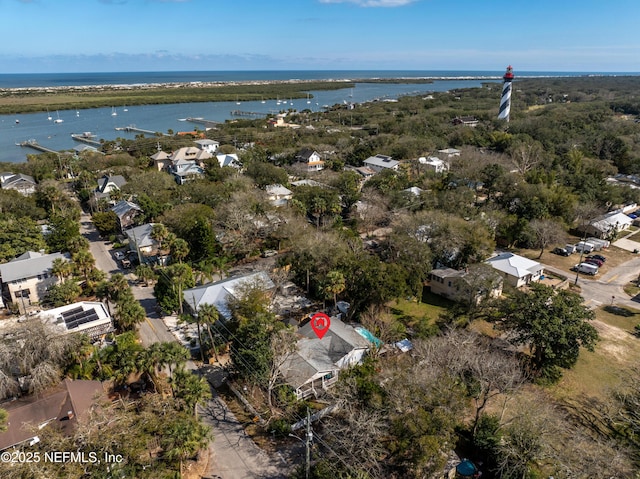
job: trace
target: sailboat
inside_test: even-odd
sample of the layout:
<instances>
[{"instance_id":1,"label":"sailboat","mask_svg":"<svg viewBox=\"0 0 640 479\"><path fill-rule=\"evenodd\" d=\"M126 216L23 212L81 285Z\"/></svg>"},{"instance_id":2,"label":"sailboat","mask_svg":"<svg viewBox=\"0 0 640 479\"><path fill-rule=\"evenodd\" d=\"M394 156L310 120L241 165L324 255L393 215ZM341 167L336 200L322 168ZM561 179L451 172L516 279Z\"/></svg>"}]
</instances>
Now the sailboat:
<instances>
[{"instance_id":1,"label":"sailboat","mask_svg":"<svg viewBox=\"0 0 640 479\"><path fill-rule=\"evenodd\" d=\"M47 112L48 116L47 118L50 122L52 119L52 117L47 107Z\"/></svg>"},{"instance_id":2,"label":"sailboat","mask_svg":"<svg viewBox=\"0 0 640 479\"><path fill-rule=\"evenodd\" d=\"M310 104L311 104L309 93L307 95L307 102L305 103Z\"/></svg>"},{"instance_id":3,"label":"sailboat","mask_svg":"<svg viewBox=\"0 0 640 479\"><path fill-rule=\"evenodd\" d=\"M79 117L80 115L79 109L78 111L76 108L76 117Z\"/></svg>"},{"instance_id":4,"label":"sailboat","mask_svg":"<svg viewBox=\"0 0 640 479\"><path fill-rule=\"evenodd\" d=\"M111 116L117 116L117 112L115 108L116 107L112 107L112 111Z\"/></svg>"},{"instance_id":5,"label":"sailboat","mask_svg":"<svg viewBox=\"0 0 640 479\"><path fill-rule=\"evenodd\" d=\"M126 112L128 112L128 108L124 107L123 111Z\"/></svg>"},{"instance_id":6,"label":"sailboat","mask_svg":"<svg viewBox=\"0 0 640 479\"><path fill-rule=\"evenodd\" d=\"M262 98L261 103L264 104L267 102L263 99L265 98Z\"/></svg>"},{"instance_id":7,"label":"sailboat","mask_svg":"<svg viewBox=\"0 0 640 479\"><path fill-rule=\"evenodd\" d=\"M239 97L237 97L237 99L236 104L239 105L242 103L239 101Z\"/></svg>"},{"instance_id":8,"label":"sailboat","mask_svg":"<svg viewBox=\"0 0 640 479\"><path fill-rule=\"evenodd\" d=\"M55 123L62 123L64 120L59 117L59 113L57 110L56 114L57 112L57 118L54 120L52 121Z\"/></svg>"}]
</instances>

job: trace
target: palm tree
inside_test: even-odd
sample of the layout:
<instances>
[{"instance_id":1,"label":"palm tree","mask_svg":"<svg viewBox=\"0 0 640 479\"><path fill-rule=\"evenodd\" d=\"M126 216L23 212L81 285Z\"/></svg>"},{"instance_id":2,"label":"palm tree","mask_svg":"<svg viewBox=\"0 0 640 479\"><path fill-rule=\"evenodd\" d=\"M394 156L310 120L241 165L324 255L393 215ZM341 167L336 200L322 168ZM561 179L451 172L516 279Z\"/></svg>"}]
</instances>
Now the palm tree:
<instances>
[{"instance_id":1,"label":"palm tree","mask_svg":"<svg viewBox=\"0 0 640 479\"><path fill-rule=\"evenodd\" d=\"M138 266L135 271L136 276L141 280L147 285L152 281L154 281L157 277L153 269L150 265L144 264Z\"/></svg>"},{"instance_id":2,"label":"palm tree","mask_svg":"<svg viewBox=\"0 0 640 479\"><path fill-rule=\"evenodd\" d=\"M175 238L170 244L170 253L172 257L176 259L181 263L183 259L187 257L190 251L188 243L184 239L180 238Z\"/></svg>"},{"instance_id":3,"label":"palm tree","mask_svg":"<svg viewBox=\"0 0 640 479\"><path fill-rule=\"evenodd\" d=\"M166 429L161 439L161 444L165 452L165 456L170 460L178 460L181 474L184 460L195 455L200 450L208 446L210 438L210 428L201 424L196 419L181 414L172 421Z\"/></svg>"},{"instance_id":4,"label":"palm tree","mask_svg":"<svg viewBox=\"0 0 640 479\"><path fill-rule=\"evenodd\" d=\"M91 253L87 250L82 250L75 253L72 258L75 266L78 273L84 277L86 283L90 282L89 281L89 271L93 268L95 264L95 260Z\"/></svg>"},{"instance_id":5,"label":"palm tree","mask_svg":"<svg viewBox=\"0 0 640 479\"><path fill-rule=\"evenodd\" d=\"M219 359L217 355L217 350L213 336L211 330L219 318L219 312L215 306L207 303L201 305L198 311L198 315L203 325L205 325L209 338L211 346L213 350L215 357L216 362L219 362Z\"/></svg>"},{"instance_id":6,"label":"palm tree","mask_svg":"<svg viewBox=\"0 0 640 479\"><path fill-rule=\"evenodd\" d=\"M131 295L122 297L117 303L116 319L119 329L123 331L130 331L134 329L136 325L144 321L146 317L146 313L144 309L136 299Z\"/></svg>"},{"instance_id":7,"label":"palm tree","mask_svg":"<svg viewBox=\"0 0 640 479\"><path fill-rule=\"evenodd\" d=\"M173 286L177 288L177 297L179 304L179 313L183 315L183 294L182 292L184 287L187 282L191 282L193 285L193 273L190 266L179 262L178 264L174 264L165 269L171 279Z\"/></svg>"},{"instance_id":8,"label":"palm tree","mask_svg":"<svg viewBox=\"0 0 640 479\"><path fill-rule=\"evenodd\" d=\"M333 270L327 273L325 285L323 289L327 293L333 295L334 302L334 306L338 305L337 304L337 295L344 291L346 287L346 283L345 278L342 272L337 270Z\"/></svg>"},{"instance_id":9,"label":"palm tree","mask_svg":"<svg viewBox=\"0 0 640 479\"><path fill-rule=\"evenodd\" d=\"M211 392L209 384L205 378L197 376L191 372L183 369L178 369L170 381L173 387L175 397L184 401L187 410L192 410L195 416L197 404L202 402L211 397Z\"/></svg>"},{"instance_id":10,"label":"palm tree","mask_svg":"<svg viewBox=\"0 0 640 479\"><path fill-rule=\"evenodd\" d=\"M72 264L65 259L61 258L55 258L52 263L52 272L57 278L58 276L59 281L63 281L66 277L70 275L72 271Z\"/></svg>"},{"instance_id":11,"label":"palm tree","mask_svg":"<svg viewBox=\"0 0 640 479\"><path fill-rule=\"evenodd\" d=\"M169 366L169 374L171 377L173 373L172 369L172 365L176 365L176 367L180 367L185 364L189 356L188 351L178 343L174 342L164 342L159 347L160 352L159 359L159 364L162 366Z\"/></svg>"},{"instance_id":12,"label":"palm tree","mask_svg":"<svg viewBox=\"0 0 640 479\"><path fill-rule=\"evenodd\" d=\"M166 239L169 232L165 225L161 223L157 223L152 226L151 237L153 239L158 243L158 250L162 252L162 242Z\"/></svg>"}]
</instances>

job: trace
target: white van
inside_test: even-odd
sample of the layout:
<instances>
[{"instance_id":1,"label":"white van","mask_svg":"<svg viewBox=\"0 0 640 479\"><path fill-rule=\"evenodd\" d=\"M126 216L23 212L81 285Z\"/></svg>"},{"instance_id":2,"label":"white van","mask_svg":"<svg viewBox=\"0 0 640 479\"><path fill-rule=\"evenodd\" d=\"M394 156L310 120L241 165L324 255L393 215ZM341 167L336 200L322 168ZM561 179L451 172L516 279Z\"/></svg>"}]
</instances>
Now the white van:
<instances>
[{"instance_id":1,"label":"white van","mask_svg":"<svg viewBox=\"0 0 640 479\"><path fill-rule=\"evenodd\" d=\"M575 268L578 272L590 275L595 275L597 274L599 270L598 266L593 264L587 263L581 263L577 265L576 264Z\"/></svg>"},{"instance_id":2,"label":"white van","mask_svg":"<svg viewBox=\"0 0 640 479\"><path fill-rule=\"evenodd\" d=\"M566 244L564 248L569 254L572 254L576 252L576 246L572 244Z\"/></svg>"},{"instance_id":3,"label":"white van","mask_svg":"<svg viewBox=\"0 0 640 479\"><path fill-rule=\"evenodd\" d=\"M591 253L595 248L595 246L591 243L583 241L581 241L575 245L576 247L576 251L578 252Z\"/></svg>"}]
</instances>

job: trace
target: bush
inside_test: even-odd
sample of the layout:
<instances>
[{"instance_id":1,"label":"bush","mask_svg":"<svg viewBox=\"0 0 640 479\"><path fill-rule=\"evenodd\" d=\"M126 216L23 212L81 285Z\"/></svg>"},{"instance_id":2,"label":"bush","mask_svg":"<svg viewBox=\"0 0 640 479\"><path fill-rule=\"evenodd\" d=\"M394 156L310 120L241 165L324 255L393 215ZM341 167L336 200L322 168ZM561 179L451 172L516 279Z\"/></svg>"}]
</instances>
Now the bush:
<instances>
[{"instance_id":1,"label":"bush","mask_svg":"<svg viewBox=\"0 0 640 479\"><path fill-rule=\"evenodd\" d=\"M284 437L291 433L291 426L289 422L284 418L279 418L274 420L270 424L270 431L278 437Z\"/></svg>"}]
</instances>

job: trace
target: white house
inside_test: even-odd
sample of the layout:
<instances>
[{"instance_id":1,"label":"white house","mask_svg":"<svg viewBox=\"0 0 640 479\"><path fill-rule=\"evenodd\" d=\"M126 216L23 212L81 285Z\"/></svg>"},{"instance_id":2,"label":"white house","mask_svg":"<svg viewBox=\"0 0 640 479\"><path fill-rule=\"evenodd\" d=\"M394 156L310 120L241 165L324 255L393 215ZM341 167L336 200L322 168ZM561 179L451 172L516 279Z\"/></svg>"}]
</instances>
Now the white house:
<instances>
[{"instance_id":1,"label":"white house","mask_svg":"<svg viewBox=\"0 0 640 479\"><path fill-rule=\"evenodd\" d=\"M100 302L93 302L86 301L75 303L57 308L43 311L39 315L41 320L52 325L62 333L70 333L79 332L87 335L94 341L102 337L113 330L113 326L111 318L104 304Z\"/></svg>"},{"instance_id":2,"label":"white house","mask_svg":"<svg viewBox=\"0 0 640 479\"><path fill-rule=\"evenodd\" d=\"M601 216L593 220L585 227L579 227L578 229L583 232L600 239L607 238L612 238L615 234L628 228L633 223L633 219L620 211L616 210Z\"/></svg>"},{"instance_id":3,"label":"white house","mask_svg":"<svg viewBox=\"0 0 640 479\"><path fill-rule=\"evenodd\" d=\"M449 166L448 163L442 160L437 157L433 157L419 157L418 161L420 165L424 165L427 169L431 169L436 173L443 173L449 170Z\"/></svg>"},{"instance_id":4,"label":"white house","mask_svg":"<svg viewBox=\"0 0 640 479\"><path fill-rule=\"evenodd\" d=\"M194 141L199 149L206 151L212 155L215 154L219 146L219 142L209 139L202 139Z\"/></svg>"},{"instance_id":5,"label":"white house","mask_svg":"<svg viewBox=\"0 0 640 479\"><path fill-rule=\"evenodd\" d=\"M495 256L485 261L502 274L506 282L515 287L520 287L534 281L539 281L543 273L543 266L539 263L515 254L506 252Z\"/></svg>"},{"instance_id":6,"label":"white house","mask_svg":"<svg viewBox=\"0 0 640 479\"><path fill-rule=\"evenodd\" d=\"M216 307L221 316L225 319L229 320L231 316L228 306L229 299L234 298L247 286L258 286L265 291L274 289L275 285L266 273L262 271L242 276L225 279L214 283L210 283L183 291L183 300L185 305L193 311L199 310L203 304L208 304Z\"/></svg>"},{"instance_id":7,"label":"white house","mask_svg":"<svg viewBox=\"0 0 640 479\"><path fill-rule=\"evenodd\" d=\"M353 365L359 364L372 344L352 327L333 317L329 329L321 340L312 329L310 322L299 328L298 333L302 338L297 342L297 351L287 357L279 369L286 382L293 388L298 399L302 399L319 395L337 381L340 370Z\"/></svg>"},{"instance_id":8,"label":"white house","mask_svg":"<svg viewBox=\"0 0 640 479\"><path fill-rule=\"evenodd\" d=\"M379 172L386 169L398 170L399 164L398 160L394 160L389 156L379 154L368 158L364 162L364 166L368 167L374 171Z\"/></svg>"},{"instance_id":9,"label":"white house","mask_svg":"<svg viewBox=\"0 0 640 479\"><path fill-rule=\"evenodd\" d=\"M307 148L303 148L295 157L297 162L295 166L299 168L309 172L323 170L325 162L321 158L318 152Z\"/></svg>"},{"instance_id":10,"label":"white house","mask_svg":"<svg viewBox=\"0 0 640 479\"><path fill-rule=\"evenodd\" d=\"M141 256L150 256L157 252L158 247L158 243L152 236L153 228L154 224L151 223L145 224L126 230L125 233L129 241L129 246L132 251L138 251Z\"/></svg>"},{"instance_id":11,"label":"white house","mask_svg":"<svg viewBox=\"0 0 640 479\"><path fill-rule=\"evenodd\" d=\"M238 169L242 168L242 165L238 158L237 154L221 154L216 154L216 158L220 167L232 167Z\"/></svg>"},{"instance_id":12,"label":"white house","mask_svg":"<svg viewBox=\"0 0 640 479\"><path fill-rule=\"evenodd\" d=\"M8 190L10 189L15 190L26 196L33 194L36 190L36 182L33 177L25 174L2 173L0 176L0 187L4 190Z\"/></svg>"},{"instance_id":13,"label":"white house","mask_svg":"<svg viewBox=\"0 0 640 479\"><path fill-rule=\"evenodd\" d=\"M69 260L68 256L61 253L47 254L29 251L6 263L0 265L0 275L4 291L10 301L17 304L22 312L31 304L38 303L43 300L49 287L57 283L58 279L52 272L53 260L58 259Z\"/></svg>"},{"instance_id":14,"label":"white house","mask_svg":"<svg viewBox=\"0 0 640 479\"><path fill-rule=\"evenodd\" d=\"M265 187L268 197L269 201L275 206L282 206L287 204L289 200L291 200L293 196L293 192L287 188L283 186L278 184L270 185Z\"/></svg>"}]
</instances>

